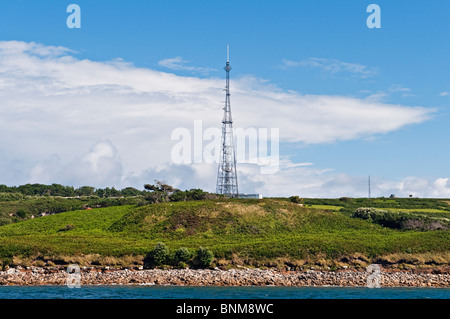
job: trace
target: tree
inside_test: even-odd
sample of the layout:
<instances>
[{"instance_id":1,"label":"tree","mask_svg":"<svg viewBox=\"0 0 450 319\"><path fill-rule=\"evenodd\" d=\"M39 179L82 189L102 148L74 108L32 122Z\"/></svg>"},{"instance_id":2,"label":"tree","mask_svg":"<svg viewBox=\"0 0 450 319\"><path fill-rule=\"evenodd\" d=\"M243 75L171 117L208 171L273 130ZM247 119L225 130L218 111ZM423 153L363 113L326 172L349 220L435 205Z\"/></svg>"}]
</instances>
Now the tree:
<instances>
[{"instance_id":1,"label":"tree","mask_svg":"<svg viewBox=\"0 0 450 319\"><path fill-rule=\"evenodd\" d=\"M76 195L81 196L89 196L94 195L94 192L95 188L90 186L83 186L75 190Z\"/></svg>"},{"instance_id":2,"label":"tree","mask_svg":"<svg viewBox=\"0 0 450 319\"><path fill-rule=\"evenodd\" d=\"M118 190L114 188L116 187L112 187L111 190L110 196L113 197L119 197L121 196L121 192Z\"/></svg>"},{"instance_id":3,"label":"tree","mask_svg":"<svg viewBox=\"0 0 450 319\"><path fill-rule=\"evenodd\" d=\"M150 193L144 198L150 203L159 203L164 201L163 198L163 193L158 191L155 191Z\"/></svg>"},{"instance_id":4,"label":"tree","mask_svg":"<svg viewBox=\"0 0 450 319\"><path fill-rule=\"evenodd\" d=\"M97 189L95 192L97 196L101 198L105 197L105 193L106 193L104 189Z\"/></svg>"},{"instance_id":5,"label":"tree","mask_svg":"<svg viewBox=\"0 0 450 319\"><path fill-rule=\"evenodd\" d=\"M206 192L201 189L193 189L189 190L184 190L186 191L177 190L171 194L169 198L171 202L172 201L183 201L200 200L217 198L217 195Z\"/></svg>"},{"instance_id":6,"label":"tree","mask_svg":"<svg viewBox=\"0 0 450 319\"><path fill-rule=\"evenodd\" d=\"M170 195L179 190L174 187L170 185L163 181L155 180L156 185L146 184L144 186L145 189L150 191L150 195L147 195L146 199L153 203L163 202L167 202L170 200L169 197Z\"/></svg>"},{"instance_id":7,"label":"tree","mask_svg":"<svg viewBox=\"0 0 450 319\"><path fill-rule=\"evenodd\" d=\"M304 203L303 199L298 196L292 196L289 198L290 202L299 204L303 204Z\"/></svg>"},{"instance_id":8,"label":"tree","mask_svg":"<svg viewBox=\"0 0 450 319\"><path fill-rule=\"evenodd\" d=\"M125 197L133 196L137 196L141 194L141 190L140 192L138 189L131 187L127 187L121 190L121 195Z\"/></svg>"}]
</instances>

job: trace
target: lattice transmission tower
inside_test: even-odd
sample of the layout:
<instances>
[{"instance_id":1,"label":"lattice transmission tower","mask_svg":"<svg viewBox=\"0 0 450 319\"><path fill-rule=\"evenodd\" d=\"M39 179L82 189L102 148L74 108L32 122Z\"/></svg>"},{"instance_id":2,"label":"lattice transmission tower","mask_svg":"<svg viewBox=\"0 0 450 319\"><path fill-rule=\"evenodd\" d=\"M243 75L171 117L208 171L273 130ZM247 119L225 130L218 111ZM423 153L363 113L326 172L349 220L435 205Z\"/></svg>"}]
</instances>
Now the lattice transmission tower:
<instances>
[{"instance_id":1,"label":"lattice transmission tower","mask_svg":"<svg viewBox=\"0 0 450 319\"><path fill-rule=\"evenodd\" d=\"M229 48L227 45L227 61L224 69L226 72L226 89L225 87L226 94L224 110L224 115L222 123L222 128L221 151L220 155L217 180L216 189L216 193L226 195L232 197L238 197L238 186L236 166L236 157L233 138L233 125L230 102L230 71L231 69L229 61Z\"/></svg>"}]
</instances>

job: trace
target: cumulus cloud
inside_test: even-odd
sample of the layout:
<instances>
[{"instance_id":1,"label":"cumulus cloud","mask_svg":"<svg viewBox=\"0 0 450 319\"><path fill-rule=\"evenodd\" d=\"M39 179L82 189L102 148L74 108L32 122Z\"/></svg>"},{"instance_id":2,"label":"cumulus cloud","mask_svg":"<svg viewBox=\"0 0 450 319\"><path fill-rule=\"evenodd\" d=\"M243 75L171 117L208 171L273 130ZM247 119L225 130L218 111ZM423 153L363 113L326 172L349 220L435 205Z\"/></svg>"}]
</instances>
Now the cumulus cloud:
<instances>
[{"instance_id":1,"label":"cumulus cloud","mask_svg":"<svg viewBox=\"0 0 450 319\"><path fill-rule=\"evenodd\" d=\"M0 43L0 161L1 183L17 185L26 182L56 182L71 185L114 186L119 187L132 186L139 187L155 178L164 179L173 184L183 185L187 188L203 186L210 191L214 191L216 168L214 164L176 165L171 158L171 150L175 142L171 140L171 131L181 127L193 131L194 120L201 120L204 128L221 127L224 78L200 78L183 76L136 67L131 63L118 59L110 61L94 61L76 58L76 53L67 48L15 41L7 41ZM235 128L279 128L280 142L323 143L355 139L392 132L408 125L420 123L430 118L432 110L423 107L386 104L373 100L341 96L303 95L290 91L285 91L259 79L248 76L232 80L232 105ZM273 185L283 185L291 174L307 174L311 179L297 179L291 187L318 189L323 182L321 171L293 163L285 163L280 172L271 176L250 173L260 168L256 165L241 165L242 185L266 192L275 191ZM182 58L171 62L172 66L185 64Z\"/></svg>"},{"instance_id":2,"label":"cumulus cloud","mask_svg":"<svg viewBox=\"0 0 450 319\"><path fill-rule=\"evenodd\" d=\"M67 174L69 175L65 178L69 180L77 181L77 185L83 184L88 185L93 185L105 187L111 185L121 185L121 182L123 174L123 169L120 156L117 150L111 142L107 140L104 141L100 141L92 145L86 153L79 157L77 157L69 164L61 169L61 175Z\"/></svg>"},{"instance_id":3,"label":"cumulus cloud","mask_svg":"<svg viewBox=\"0 0 450 319\"><path fill-rule=\"evenodd\" d=\"M278 174L268 175L260 175L254 166L246 165L241 165L237 167L240 174L239 179L243 189L251 189L258 193L273 196L287 196L298 195L302 197L313 198L368 197L368 176L355 176L348 174L337 172L332 169L321 169L313 165L301 166L294 165L288 160L285 159L280 161L280 169ZM388 197L392 194L398 197L408 197L411 195L415 197L444 198L450 198L450 181L449 177L431 178L425 178L410 176L394 180L378 176L371 176L371 197Z\"/></svg>"},{"instance_id":4,"label":"cumulus cloud","mask_svg":"<svg viewBox=\"0 0 450 319\"><path fill-rule=\"evenodd\" d=\"M338 172L328 168L319 168L310 163L294 163L285 158L280 160L280 168L277 174L260 174L260 170L256 165L244 164L237 164L239 192L244 193L259 193L269 197L286 197L294 195L309 198L368 197L368 176L356 176ZM378 176L371 176L371 197L388 197L392 194L398 197L407 197L411 195L415 197L450 198L450 181L449 177L437 178L425 178L410 176L394 180ZM217 166L212 164L177 165L172 164L160 169L149 169L127 181L130 183L137 182L141 184L156 179L173 181L173 184L182 189L188 189L194 187L214 191L217 171Z\"/></svg>"},{"instance_id":5,"label":"cumulus cloud","mask_svg":"<svg viewBox=\"0 0 450 319\"><path fill-rule=\"evenodd\" d=\"M108 140L96 142L90 146L88 151L83 154L76 155L69 163L63 163L57 154L53 154L33 166L30 171L30 182L50 184L56 180L69 181L71 185L77 186L92 185L99 187L122 185L123 169L121 160L118 152L114 145Z\"/></svg>"}]
</instances>

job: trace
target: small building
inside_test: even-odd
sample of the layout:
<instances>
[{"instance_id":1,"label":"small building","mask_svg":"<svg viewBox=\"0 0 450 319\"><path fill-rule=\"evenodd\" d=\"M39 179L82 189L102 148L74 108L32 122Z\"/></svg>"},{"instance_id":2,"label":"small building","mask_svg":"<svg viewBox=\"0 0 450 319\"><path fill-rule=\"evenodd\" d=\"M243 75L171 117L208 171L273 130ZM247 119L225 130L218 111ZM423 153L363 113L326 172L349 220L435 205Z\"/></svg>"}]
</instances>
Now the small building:
<instances>
[{"instance_id":1,"label":"small building","mask_svg":"<svg viewBox=\"0 0 450 319\"><path fill-rule=\"evenodd\" d=\"M263 199L262 194L240 194L239 193L238 198L245 199Z\"/></svg>"}]
</instances>

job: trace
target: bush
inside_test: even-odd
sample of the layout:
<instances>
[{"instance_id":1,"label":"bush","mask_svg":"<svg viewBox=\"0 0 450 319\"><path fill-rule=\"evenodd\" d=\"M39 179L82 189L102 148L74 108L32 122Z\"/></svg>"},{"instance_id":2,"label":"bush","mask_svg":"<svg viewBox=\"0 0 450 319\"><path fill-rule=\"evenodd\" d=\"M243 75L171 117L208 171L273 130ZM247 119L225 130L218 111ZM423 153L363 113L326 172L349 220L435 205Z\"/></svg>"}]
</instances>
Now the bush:
<instances>
[{"instance_id":1,"label":"bush","mask_svg":"<svg viewBox=\"0 0 450 319\"><path fill-rule=\"evenodd\" d=\"M207 248L200 247L197 252L196 261L197 265L200 267L205 268L210 266L214 258L212 251Z\"/></svg>"},{"instance_id":2,"label":"bush","mask_svg":"<svg viewBox=\"0 0 450 319\"><path fill-rule=\"evenodd\" d=\"M304 203L303 199L298 196L293 196L289 197L290 202L299 204L303 204Z\"/></svg>"},{"instance_id":3,"label":"bush","mask_svg":"<svg viewBox=\"0 0 450 319\"><path fill-rule=\"evenodd\" d=\"M373 219L377 217L375 216L379 216L384 214L388 212L385 210L378 209L374 208L361 207L361 208L356 209L352 216L353 217L364 219Z\"/></svg>"},{"instance_id":4,"label":"bush","mask_svg":"<svg viewBox=\"0 0 450 319\"><path fill-rule=\"evenodd\" d=\"M164 243L158 242L155 246L151 254L152 263L155 265L161 265L167 262L170 252L169 250Z\"/></svg>"},{"instance_id":5,"label":"bush","mask_svg":"<svg viewBox=\"0 0 450 319\"><path fill-rule=\"evenodd\" d=\"M188 268L188 264L184 262L180 262L178 265L178 268L183 269L184 269Z\"/></svg>"},{"instance_id":6,"label":"bush","mask_svg":"<svg viewBox=\"0 0 450 319\"><path fill-rule=\"evenodd\" d=\"M6 217L2 216L1 218L0 216L0 226L6 225L12 223L13 221L12 222L11 218Z\"/></svg>"},{"instance_id":7,"label":"bush","mask_svg":"<svg viewBox=\"0 0 450 319\"><path fill-rule=\"evenodd\" d=\"M352 217L354 217L368 220L383 226L395 229L413 230L413 229L425 231L430 230L446 230L450 228L450 223L448 220L441 218L430 217L403 212L394 212L372 208L359 208L353 213Z\"/></svg>"},{"instance_id":8,"label":"bush","mask_svg":"<svg viewBox=\"0 0 450 319\"><path fill-rule=\"evenodd\" d=\"M27 217L27 211L23 209L19 209L16 213L17 216L23 219Z\"/></svg>"},{"instance_id":9,"label":"bush","mask_svg":"<svg viewBox=\"0 0 450 319\"><path fill-rule=\"evenodd\" d=\"M180 247L175 253L174 257L174 261L177 265L182 263L186 263L191 260L191 259L193 256L192 252L187 248L185 247Z\"/></svg>"},{"instance_id":10,"label":"bush","mask_svg":"<svg viewBox=\"0 0 450 319\"><path fill-rule=\"evenodd\" d=\"M2 261L2 271L4 271L8 268L7 267L11 265L13 261L12 262L12 258L6 257L8 258L4 258Z\"/></svg>"},{"instance_id":11,"label":"bush","mask_svg":"<svg viewBox=\"0 0 450 319\"><path fill-rule=\"evenodd\" d=\"M74 225L70 224L67 225L59 229L58 231L67 231L72 230L76 228Z\"/></svg>"}]
</instances>

